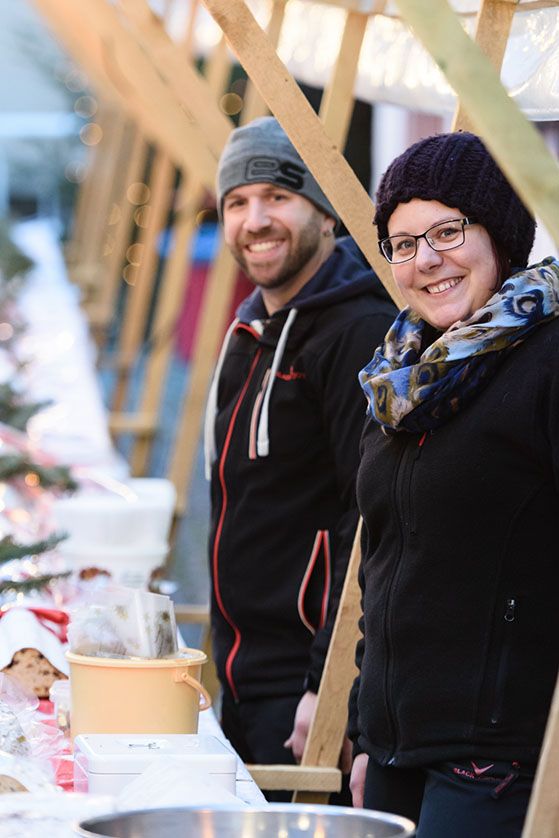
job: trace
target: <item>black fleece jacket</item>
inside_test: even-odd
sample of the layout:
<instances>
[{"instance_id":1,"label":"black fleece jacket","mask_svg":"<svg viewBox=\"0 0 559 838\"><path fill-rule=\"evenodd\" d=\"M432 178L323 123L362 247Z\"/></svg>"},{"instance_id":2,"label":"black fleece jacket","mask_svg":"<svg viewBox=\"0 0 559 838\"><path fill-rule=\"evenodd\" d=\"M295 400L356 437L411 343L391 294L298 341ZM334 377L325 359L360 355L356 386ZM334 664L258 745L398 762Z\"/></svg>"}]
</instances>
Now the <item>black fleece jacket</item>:
<instances>
[{"instance_id":1,"label":"black fleece jacket","mask_svg":"<svg viewBox=\"0 0 559 838\"><path fill-rule=\"evenodd\" d=\"M258 289L241 306L219 375L215 424L216 459L211 472L212 513L209 552L212 586L212 641L219 677L238 700L295 694L317 689L357 520L355 489L359 443L367 406L356 376L382 339L396 312L392 303L351 239L340 239L328 260L289 305L268 318ZM296 309L273 381L267 421L261 419L273 360L290 310ZM269 451L259 453L256 440L262 420L269 433Z\"/></svg>"},{"instance_id":2,"label":"black fleece jacket","mask_svg":"<svg viewBox=\"0 0 559 838\"><path fill-rule=\"evenodd\" d=\"M366 528L361 573L366 641L357 648L361 674L352 698L358 694L358 714L353 703L350 727L358 748L385 764L414 767L435 761L477 757L513 760L531 764L537 760L558 669L559 608L557 603L559 571L559 325L557 319L537 329L525 342L512 350L489 383L470 404L440 428L425 437L403 431L387 436L367 420L356 492Z\"/></svg>"}]
</instances>

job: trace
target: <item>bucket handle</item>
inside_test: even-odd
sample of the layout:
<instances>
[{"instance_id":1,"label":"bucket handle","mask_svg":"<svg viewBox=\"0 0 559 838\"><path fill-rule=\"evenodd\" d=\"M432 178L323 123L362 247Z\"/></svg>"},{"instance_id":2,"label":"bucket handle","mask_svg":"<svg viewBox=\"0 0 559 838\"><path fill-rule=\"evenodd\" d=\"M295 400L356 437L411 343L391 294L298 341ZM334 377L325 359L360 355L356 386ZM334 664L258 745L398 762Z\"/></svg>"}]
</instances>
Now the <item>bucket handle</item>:
<instances>
[{"instance_id":1,"label":"bucket handle","mask_svg":"<svg viewBox=\"0 0 559 838\"><path fill-rule=\"evenodd\" d=\"M203 700L200 704L199 711L203 711L210 708L212 704L212 700L211 697L203 685L197 680L184 671L179 671L175 670L174 677L175 682L187 684L195 689Z\"/></svg>"}]
</instances>

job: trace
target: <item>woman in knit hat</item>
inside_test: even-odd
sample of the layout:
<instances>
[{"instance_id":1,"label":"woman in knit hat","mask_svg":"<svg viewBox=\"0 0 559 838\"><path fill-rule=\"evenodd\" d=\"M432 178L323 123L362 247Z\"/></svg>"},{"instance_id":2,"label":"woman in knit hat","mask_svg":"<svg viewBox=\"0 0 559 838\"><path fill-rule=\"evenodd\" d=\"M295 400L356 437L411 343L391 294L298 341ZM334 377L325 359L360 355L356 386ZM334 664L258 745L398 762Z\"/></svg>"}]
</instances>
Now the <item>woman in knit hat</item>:
<instances>
[{"instance_id":1,"label":"woman in knit hat","mask_svg":"<svg viewBox=\"0 0 559 838\"><path fill-rule=\"evenodd\" d=\"M418 822L418 838L493 838L520 836L557 675L559 615L556 599L559 487L559 263L551 258L527 268L535 230L535 222L479 138L467 132L433 136L417 143L391 163L379 186L375 219L381 249L406 304L360 377L369 405L356 491L364 526L361 578L363 593L363 639L356 654L360 671L350 702L350 731L355 744L352 783L355 805L398 813Z\"/></svg>"}]
</instances>

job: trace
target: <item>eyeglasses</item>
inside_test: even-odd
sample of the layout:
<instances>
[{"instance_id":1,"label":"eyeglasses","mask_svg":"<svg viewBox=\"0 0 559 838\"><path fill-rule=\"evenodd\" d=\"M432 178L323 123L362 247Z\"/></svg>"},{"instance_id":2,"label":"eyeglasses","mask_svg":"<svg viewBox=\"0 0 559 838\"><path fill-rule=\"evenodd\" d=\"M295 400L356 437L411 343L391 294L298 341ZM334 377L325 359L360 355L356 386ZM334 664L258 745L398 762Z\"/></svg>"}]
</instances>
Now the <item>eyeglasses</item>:
<instances>
[{"instance_id":1,"label":"eyeglasses","mask_svg":"<svg viewBox=\"0 0 559 838\"><path fill-rule=\"evenodd\" d=\"M389 263L398 264L411 260L416 256L417 252L418 241L423 238L434 251L445 251L459 247L465 242L465 227L477 223L471 218L460 218L444 221L432 226L421 235L405 234L392 236L385 238L379 242L380 251Z\"/></svg>"}]
</instances>

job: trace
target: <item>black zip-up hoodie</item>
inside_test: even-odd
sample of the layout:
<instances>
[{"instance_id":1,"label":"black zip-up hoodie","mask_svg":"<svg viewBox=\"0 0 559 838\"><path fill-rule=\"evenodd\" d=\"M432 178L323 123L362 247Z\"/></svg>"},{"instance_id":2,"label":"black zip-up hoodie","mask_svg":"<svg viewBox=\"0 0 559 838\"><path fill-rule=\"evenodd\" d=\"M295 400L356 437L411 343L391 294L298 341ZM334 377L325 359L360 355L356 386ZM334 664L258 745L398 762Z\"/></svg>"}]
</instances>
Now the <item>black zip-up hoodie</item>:
<instances>
[{"instance_id":1,"label":"black zip-up hoodie","mask_svg":"<svg viewBox=\"0 0 559 838\"><path fill-rule=\"evenodd\" d=\"M361 677L354 687L350 728L357 750L367 752L383 765L418 766L440 761L476 758L515 760L532 767L538 757L557 674L559 654L558 553L559 489L559 319L542 325L521 344L513 348L489 382L469 404L433 433L421 435L404 431L385 435L371 419L366 422L356 491L365 526L361 572L365 638L357 647Z\"/></svg>"},{"instance_id":2,"label":"black zip-up hoodie","mask_svg":"<svg viewBox=\"0 0 559 838\"><path fill-rule=\"evenodd\" d=\"M258 288L242 303L224 343L209 396L205 432L207 462L210 466L212 511L209 553L212 588L212 631L213 649L220 678L237 700L302 693L306 689L317 690L357 520L355 489L359 442L367 406L356 376L380 343L397 310L351 239L339 239L332 254L288 306L268 317Z\"/></svg>"}]
</instances>

